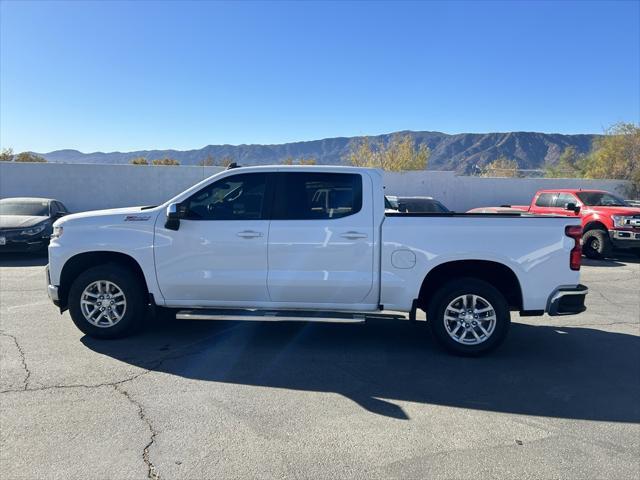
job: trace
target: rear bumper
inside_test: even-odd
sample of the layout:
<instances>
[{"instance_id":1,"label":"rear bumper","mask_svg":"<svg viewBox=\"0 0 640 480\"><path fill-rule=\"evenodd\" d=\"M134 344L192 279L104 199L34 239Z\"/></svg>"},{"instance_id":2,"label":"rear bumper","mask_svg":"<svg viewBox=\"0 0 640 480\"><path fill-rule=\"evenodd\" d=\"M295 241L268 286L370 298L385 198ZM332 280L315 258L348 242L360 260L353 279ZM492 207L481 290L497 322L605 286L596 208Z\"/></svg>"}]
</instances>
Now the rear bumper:
<instances>
[{"instance_id":1,"label":"rear bumper","mask_svg":"<svg viewBox=\"0 0 640 480\"><path fill-rule=\"evenodd\" d=\"M580 285L558 287L549 298L547 306L547 313L551 316L579 314L587 309L584 303L588 290L586 286L579 284Z\"/></svg>"}]
</instances>

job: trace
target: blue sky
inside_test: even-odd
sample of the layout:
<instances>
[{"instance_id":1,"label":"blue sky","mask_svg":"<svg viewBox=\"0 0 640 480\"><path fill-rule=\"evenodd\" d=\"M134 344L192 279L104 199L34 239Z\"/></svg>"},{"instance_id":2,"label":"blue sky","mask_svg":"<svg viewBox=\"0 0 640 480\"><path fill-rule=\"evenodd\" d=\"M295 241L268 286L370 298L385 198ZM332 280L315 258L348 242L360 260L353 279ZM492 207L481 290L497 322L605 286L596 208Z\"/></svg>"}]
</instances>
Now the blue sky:
<instances>
[{"instance_id":1,"label":"blue sky","mask_svg":"<svg viewBox=\"0 0 640 480\"><path fill-rule=\"evenodd\" d=\"M3 147L41 152L70 147L87 152L160 148L192 149L209 144L275 143L406 130L435 130L449 133L523 130L566 133L594 133L617 121L640 122L640 2L426 2L280 3L166 2L21 2L2 0L0 7L0 142Z\"/></svg>"}]
</instances>

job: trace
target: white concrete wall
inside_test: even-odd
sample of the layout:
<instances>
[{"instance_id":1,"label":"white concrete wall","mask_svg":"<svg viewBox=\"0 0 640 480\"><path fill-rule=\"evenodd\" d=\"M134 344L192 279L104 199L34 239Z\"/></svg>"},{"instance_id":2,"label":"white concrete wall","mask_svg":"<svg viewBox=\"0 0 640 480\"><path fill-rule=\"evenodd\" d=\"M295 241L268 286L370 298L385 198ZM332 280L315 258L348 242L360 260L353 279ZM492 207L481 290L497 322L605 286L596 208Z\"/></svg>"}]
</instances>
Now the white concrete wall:
<instances>
[{"instance_id":1,"label":"white concrete wall","mask_svg":"<svg viewBox=\"0 0 640 480\"><path fill-rule=\"evenodd\" d=\"M458 176L453 172L427 171L423 172L385 172L385 193L389 195L402 195L406 196L423 195L431 196L439 200L451 210L463 212L475 207L498 206L503 204L518 205L529 204L534 194L540 189L569 188L600 189L609 191L625 197L626 181L616 180L558 179L534 178L489 178L469 176Z\"/></svg>"},{"instance_id":2,"label":"white concrete wall","mask_svg":"<svg viewBox=\"0 0 640 480\"><path fill-rule=\"evenodd\" d=\"M23 196L54 198L64 203L71 212L117 207L160 204L203 179L223 169L219 167L156 166L120 165L63 164L47 163L10 163L0 162L0 198Z\"/></svg>"},{"instance_id":3,"label":"white concrete wall","mask_svg":"<svg viewBox=\"0 0 640 480\"><path fill-rule=\"evenodd\" d=\"M158 166L67 164L46 163L42 164L14 163L0 162L0 198L23 196L34 196L59 199L72 211L78 211L139 205L152 205L161 203L201 180L222 170L218 167ZM623 194L625 182L617 180L485 178L457 176L452 172L425 171L421 172L385 173L386 193L390 195L426 195L436 197L452 210L463 211L476 207L506 204L528 204L536 191L543 188L591 188L602 189Z\"/></svg>"}]
</instances>

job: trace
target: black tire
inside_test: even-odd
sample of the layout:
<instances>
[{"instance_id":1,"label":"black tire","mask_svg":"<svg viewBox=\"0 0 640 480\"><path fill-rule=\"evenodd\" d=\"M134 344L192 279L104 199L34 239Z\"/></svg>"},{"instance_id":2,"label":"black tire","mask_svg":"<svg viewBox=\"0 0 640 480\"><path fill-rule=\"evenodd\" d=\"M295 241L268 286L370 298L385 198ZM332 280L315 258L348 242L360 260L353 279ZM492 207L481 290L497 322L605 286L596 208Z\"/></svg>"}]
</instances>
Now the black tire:
<instances>
[{"instance_id":1,"label":"black tire","mask_svg":"<svg viewBox=\"0 0 640 480\"><path fill-rule=\"evenodd\" d=\"M582 239L582 249L585 256L592 259L602 259L611 256L612 245L607 231L598 229L590 230L584 233Z\"/></svg>"},{"instance_id":2,"label":"black tire","mask_svg":"<svg viewBox=\"0 0 640 480\"><path fill-rule=\"evenodd\" d=\"M465 356L477 356L488 352L498 347L504 340L508 332L510 324L510 311L506 300L500 291L487 282L473 278L461 278L447 283L438 290L431 299L428 309L427 318L433 334L437 341L450 352ZM489 336L480 343L474 344L466 344L456 340L449 334L445 325L445 309L457 298L466 295L476 295L487 301L495 313L495 321L493 329ZM468 319L469 331L463 334L463 339L468 338L472 340L472 329L484 336L478 327L470 326L474 319ZM461 320L460 328L464 329L465 320ZM455 327L455 323L449 321L449 325Z\"/></svg>"},{"instance_id":3,"label":"black tire","mask_svg":"<svg viewBox=\"0 0 640 480\"><path fill-rule=\"evenodd\" d=\"M71 286L69 293L68 303L70 315L75 325L84 333L94 338L109 339L122 338L135 332L143 325L147 311L147 302L144 288L134 272L124 266L110 263L90 268L81 273L75 280ZM111 326L97 326L89 322L83 313L81 305L81 300L84 290L93 282L104 280L115 284L123 292L126 303L126 307L123 312L122 318Z\"/></svg>"}]
</instances>

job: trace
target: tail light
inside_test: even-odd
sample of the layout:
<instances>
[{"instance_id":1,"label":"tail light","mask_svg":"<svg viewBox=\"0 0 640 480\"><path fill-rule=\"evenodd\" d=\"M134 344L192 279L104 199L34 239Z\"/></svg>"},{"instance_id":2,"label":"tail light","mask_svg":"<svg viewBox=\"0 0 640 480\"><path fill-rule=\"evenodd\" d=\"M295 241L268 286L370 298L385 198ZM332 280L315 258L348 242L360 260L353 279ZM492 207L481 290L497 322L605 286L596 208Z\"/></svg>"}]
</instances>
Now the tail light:
<instances>
[{"instance_id":1,"label":"tail light","mask_svg":"<svg viewBox=\"0 0 640 480\"><path fill-rule=\"evenodd\" d=\"M570 268L575 271L580 270L582 253L581 247L582 227L580 226L566 226L565 229L565 235L573 239L574 239L574 246L570 252Z\"/></svg>"}]
</instances>

